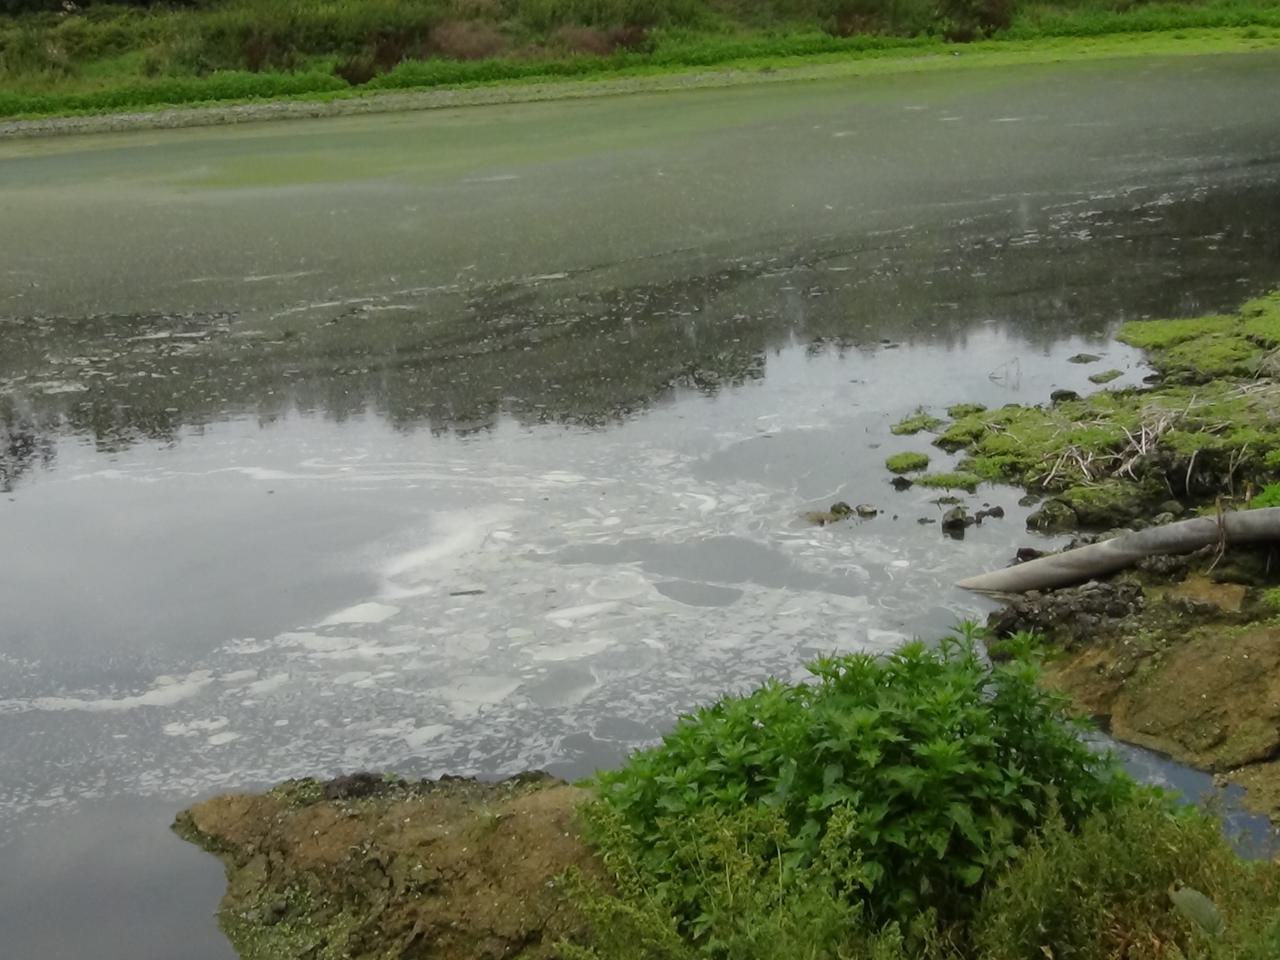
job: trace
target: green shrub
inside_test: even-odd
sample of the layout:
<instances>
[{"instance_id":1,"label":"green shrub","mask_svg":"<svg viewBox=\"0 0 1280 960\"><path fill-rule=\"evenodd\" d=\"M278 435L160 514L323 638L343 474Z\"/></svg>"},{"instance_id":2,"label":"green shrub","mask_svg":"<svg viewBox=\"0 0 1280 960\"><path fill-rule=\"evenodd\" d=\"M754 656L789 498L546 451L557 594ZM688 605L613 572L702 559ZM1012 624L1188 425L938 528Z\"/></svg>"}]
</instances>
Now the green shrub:
<instances>
[{"instance_id":1,"label":"green shrub","mask_svg":"<svg viewBox=\"0 0 1280 960\"><path fill-rule=\"evenodd\" d=\"M974 649L974 628L961 639L947 639L934 648L915 642L882 659L860 654L819 659L810 666L816 684L770 683L749 696L727 699L683 719L658 748L634 755L623 770L600 775L594 822L609 825L597 834L607 857L622 858L679 920L680 928L705 939L717 932L718 905L706 894L706 866L766 878L785 893L809 882L828 892L843 911L858 910L875 923L913 918L929 907L946 920L962 917L987 879L1000 871L1032 832L1056 809L1070 829L1131 793L1131 781L1082 743L1055 697L1036 687L1036 668L1025 659L991 666ZM807 892L802 899L820 913L836 908ZM728 851L748 864L727 867Z\"/></svg>"}]
</instances>

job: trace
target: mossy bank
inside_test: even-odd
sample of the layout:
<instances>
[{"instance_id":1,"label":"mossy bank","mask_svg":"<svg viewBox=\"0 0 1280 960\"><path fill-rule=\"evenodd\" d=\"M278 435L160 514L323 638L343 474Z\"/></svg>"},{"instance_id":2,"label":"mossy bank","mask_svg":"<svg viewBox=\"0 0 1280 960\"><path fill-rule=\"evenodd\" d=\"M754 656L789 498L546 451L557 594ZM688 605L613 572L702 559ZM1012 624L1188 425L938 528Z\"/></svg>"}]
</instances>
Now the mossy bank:
<instances>
[{"instance_id":1,"label":"mossy bank","mask_svg":"<svg viewBox=\"0 0 1280 960\"><path fill-rule=\"evenodd\" d=\"M1192 515L1280 504L1280 293L1251 300L1235 313L1195 318L1126 322L1117 338L1146 352L1153 370L1144 388L1103 389L1088 396L1060 392L1042 406L1011 405L993 410L955 408L932 426L931 445L959 456L958 469L984 481L1017 484L1042 500L1027 525L1042 533L1078 532L1086 541L1113 529L1135 529ZM1185 558L1154 558L1107 582L1019 597L990 619L999 637L1032 630L1046 638L1052 652L1046 679L1122 740L1153 749L1247 787L1246 803L1280 819L1280 607L1276 602L1280 564L1275 545L1246 549L1209 548ZM1077 362L1098 363L1100 358L1083 354Z\"/></svg>"}]
</instances>

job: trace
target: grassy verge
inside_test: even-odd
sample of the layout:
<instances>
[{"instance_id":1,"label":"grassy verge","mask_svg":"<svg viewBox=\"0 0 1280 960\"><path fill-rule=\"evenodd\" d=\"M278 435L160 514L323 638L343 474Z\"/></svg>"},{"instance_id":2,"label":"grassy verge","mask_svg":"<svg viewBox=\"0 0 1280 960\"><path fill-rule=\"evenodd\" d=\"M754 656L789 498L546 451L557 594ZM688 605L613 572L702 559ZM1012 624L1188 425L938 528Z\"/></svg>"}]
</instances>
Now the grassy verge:
<instances>
[{"instance_id":1,"label":"grassy verge","mask_svg":"<svg viewBox=\"0 0 1280 960\"><path fill-rule=\"evenodd\" d=\"M246 0L223 0L193 9L147 9L97 4L75 14L35 13L0 18L0 117L36 117L121 111L187 104L300 98L334 100L399 90L672 74L712 68L746 71L834 63L915 65L963 50L967 62L1134 53L1170 50L1226 50L1280 45L1280 3L1275 0L1209 0L1199 3L1021 5L955 0L939 5L826 2L744 8L708 0L659 0L592 4L418 0L287 4L280 0L250 5Z\"/></svg>"}]
</instances>

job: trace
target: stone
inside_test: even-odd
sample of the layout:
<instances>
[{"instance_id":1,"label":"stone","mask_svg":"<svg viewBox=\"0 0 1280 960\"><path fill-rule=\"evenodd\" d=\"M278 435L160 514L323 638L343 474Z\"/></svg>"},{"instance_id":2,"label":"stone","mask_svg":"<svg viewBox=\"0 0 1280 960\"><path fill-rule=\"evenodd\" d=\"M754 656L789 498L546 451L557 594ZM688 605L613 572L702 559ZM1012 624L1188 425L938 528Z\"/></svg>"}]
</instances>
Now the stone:
<instances>
[{"instance_id":1,"label":"stone","mask_svg":"<svg viewBox=\"0 0 1280 960\"><path fill-rule=\"evenodd\" d=\"M868 519L877 516L879 511L875 506L863 503L856 506L855 511L860 518Z\"/></svg>"},{"instance_id":2,"label":"stone","mask_svg":"<svg viewBox=\"0 0 1280 960\"><path fill-rule=\"evenodd\" d=\"M1097 362L1102 358L1098 355L1083 353L1078 353L1067 359L1067 362L1075 364L1087 364Z\"/></svg>"},{"instance_id":3,"label":"stone","mask_svg":"<svg viewBox=\"0 0 1280 960\"><path fill-rule=\"evenodd\" d=\"M1051 403L1055 404L1063 402L1072 401L1080 399L1079 395L1076 391L1065 389L1058 389L1051 392L1050 397Z\"/></svg>"},{"instance_id":4,"label":"stone","mask_svg":"<svg viewBox=\"0 0 1280 960\"><path fill-rule=\"evenodd\" d=\"M1072 507L1060 500L1048 500L1028 517L1026 523L1028 528L1044 533L1056 533L1068 531L1075 529L1079 522L1076 514Z\"/></svg>"}]
</instances>

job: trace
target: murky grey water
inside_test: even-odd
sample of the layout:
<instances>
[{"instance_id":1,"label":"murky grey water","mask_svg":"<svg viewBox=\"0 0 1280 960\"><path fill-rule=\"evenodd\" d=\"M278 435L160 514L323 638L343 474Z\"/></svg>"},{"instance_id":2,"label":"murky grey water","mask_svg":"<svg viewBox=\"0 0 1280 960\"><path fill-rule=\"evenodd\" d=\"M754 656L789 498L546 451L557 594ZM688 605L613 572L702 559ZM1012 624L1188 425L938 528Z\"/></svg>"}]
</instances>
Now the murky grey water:
<instances>
[{"instance_id":1,"label":"murky grey water","mask_svg":"<svg viewBox=\"0 0 1280 960\"><path fill-rule=\"evenodd\" d=\"M882 459L926 441L890 436L888 426L918 405L1041 400L1056 386L1084 390L1091 371L1064 359L1087 348L1136 383L1146 371L1108 332L1122 318L1224 309L1280 281L1280 118L1268 106L1280 64L1276 57L1080 67L726 93L0 148L0 213L10 226L0 240L0 674L0 851L24 868L0 878L0 927L15 955L172 957L175 925L188 958L227 956L208 918L221 883L216 865L163 834L172 811L196 795L361 767L496 775L534 766L579 776L656 737L681 710L772 676L800 676L805 659L830 650L885 649L987 609L950 585L1029 541L1015 490L985 487L974 499L1009 511L956 542L940 535L933 493L891 490ZM838 498L882 508L873 519L815 530L796 516ZM1134 755L1154 778L1184 774ZM58 919L38 910L56 890Z\"/></svg>"}]
</instances>

